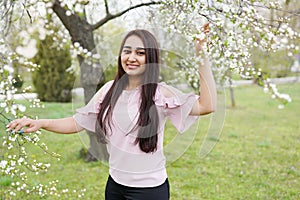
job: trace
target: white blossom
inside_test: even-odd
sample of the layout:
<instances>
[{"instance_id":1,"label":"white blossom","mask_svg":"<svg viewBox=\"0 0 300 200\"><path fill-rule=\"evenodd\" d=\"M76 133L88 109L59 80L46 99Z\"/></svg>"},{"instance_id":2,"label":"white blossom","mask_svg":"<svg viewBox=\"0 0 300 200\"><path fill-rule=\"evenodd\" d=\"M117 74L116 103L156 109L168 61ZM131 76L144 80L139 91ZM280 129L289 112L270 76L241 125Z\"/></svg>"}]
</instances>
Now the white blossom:
<instances>
[{"instance_id":1,"label":"white blossom","mask_svg":"<svg viewBox=\"0 0 300 200\"><path fill-rule=\"evenodd\" d=\"M4 169L5 169L8 162L5 160L1 160L0 165L1 168Z\"/></svg>"},{"instance_id":2,"label":"white blossom","mask_svg":"<svg viewBox=\"0 0 300 200\"><path fill-rule=\"evenodd\" d=\"M36 40L32 39L25 45L27 46L19 46L16 48L16 52L21 55L28 59L33 58L36 54L38 50L37 51L36 44Z\"/></svg>"},{"instance_id":3,"label":"white blossom","mask_svg":"<svg viewBox=\"0 0 300 200\"><path fill-rule=\"evenodd\" d=\"M67 10L65 14L67 15L65 16L71 16L72 12L69 10Z\"/></svg>"}]
</instances>

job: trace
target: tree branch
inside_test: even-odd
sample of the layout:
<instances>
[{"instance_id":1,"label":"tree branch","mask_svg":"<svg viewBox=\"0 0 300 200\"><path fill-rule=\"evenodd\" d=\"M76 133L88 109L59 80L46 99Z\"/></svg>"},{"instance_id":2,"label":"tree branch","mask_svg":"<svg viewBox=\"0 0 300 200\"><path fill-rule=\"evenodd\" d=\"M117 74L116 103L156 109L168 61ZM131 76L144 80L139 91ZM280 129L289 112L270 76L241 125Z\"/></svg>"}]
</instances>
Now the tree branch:
<instances>
[{"instance_id":1,"label":"tree branch","mask_svg":"<svg viewBox=\"0 0 300 200\"><path fill-rule=\"evenodd\" d=\"M118 13L114 14L110 14L108 9L107 0L105 0L106 12L106 16L98 22L96 24L92 25L92 30L94 30L100 27L109 21L113 19L121 16L127 12L134 9L145 6L155 5L162 4L162 2L161 1L155 2L151 2L138 4L134 6L132 6Z\"/></svg>"},{"instance_id":2,"label":"tree branch","mask_svg":"<svg viewBox=\"0 0 300 200\"><path fill-rule=\"evenodd\" d=\"M12 24L12 19L14 8L14 6L15 2L5 1L1 3L0 6L2 6L2 10L3 8L5 9L1 11L5 13L2 14L1 12L1 19L3 19L4 23L2 27L1 27L3 30L3 35L6 36L9 32L9 30Z\"/></svg>"},{"instance_id":3,"label":"tree branch","mask_svg":"<svg viewBox=\"0 0 300 200\"><path fill-rule=\"evenodd\" d=\"M107 0L104 0L105 5L106 15L110 15L108 4Z\"/></svg>"},{"instance_id":4,"label":"tree branch","mask_svg":"<svg viewBox=\"0 0 300 200\"><path fill-rule=\"evenodd\" d=\"M291 14L293 17L293 15L295 16L299 16L299 9L295 10L286 10L278 8L273 8L274 10L279 11L285 13ZM269 10L273 9L271 7L264 5L258 5L246 2L245 3L249 6L251 6L260 8Z\"/></svg>"},{"instance_id":5,"label":"tree branch","mask_svg":"<svg viewBox=\"0 0 300 200\"><path fill-rule=\"evenodd\" d=\"M30 13L26 7L24 3L22 3L23 6L25 11L26 11L27 14L30 20L30 23L33 23L32 16L31 17Z\"/></svg>"},{"instance_id":6,"label":"tree branch","mask_svg":"<svg viewBox=\"0 0 300 200\"><path fill-rule=\"evenodd\" d=\"M80 32L77 30L81 28L77 28L80 27L85 30L91 30L91 25L84 19L86 18L81 18L76 14L72 14L69 16L66 15L66 9L60 6L59 0L55 0L52 7L53 10L60 19L63 24L65 27L69 32L71 36L72 40L79 38L80 38ZM81 43L81 45L83 45L84 46L86 44Z\"/></svg>"}]
</instances>

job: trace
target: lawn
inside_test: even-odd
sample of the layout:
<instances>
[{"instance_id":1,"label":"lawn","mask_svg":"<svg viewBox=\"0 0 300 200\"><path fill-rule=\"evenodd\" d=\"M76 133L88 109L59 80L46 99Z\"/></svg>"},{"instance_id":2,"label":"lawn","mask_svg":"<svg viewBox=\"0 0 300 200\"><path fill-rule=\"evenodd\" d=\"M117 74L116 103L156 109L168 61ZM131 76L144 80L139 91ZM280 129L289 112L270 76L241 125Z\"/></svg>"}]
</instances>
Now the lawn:
<instances>
[{"instance_id":1,"label":"lawn","mask_svg":"<svg viewBox=\"0 0 300 200\"><path fill-rule=\"evenodd\" d=\"M300 84L279 85L279 90L291 95L293 102L289 104L283 109L277 109L278 102L262 92L262 88L254 86L246 86L235 88L235 94L238 106L234 109L230 108L229 94L226 90L226 112L224 124L219 138L207 137L208 129L213 122L210 116L201 117L198 123L188 132L176 137L176 130L168 124L164 143L167 145L166 154L169 159L167 169L171 186L171 200L225 199L300 199L300 125L299 121L300 95ZM82 134L62 135L46 132L40 137L48 145L49 150L61 154L61 161L48 157L35 147L32 147L31 156L37 160L46 160L52 164L49 172L38 176L32 175L32 183L46 183L52 180L59 180L56 186L60 189L69 188L69 190L86 188L84 199L104 199L104 190L108 172L107 165L98 162L86 163L80 156L79 151L85 146L82 142ZM72 104L45 103L46 109L37 109L30 112L42 118L55 118L69 116L73 113ZM201 158L199 154L203 145L203 141L215 143L213 150L206 156ZM12 180L10 178L1 176L0 181L1 186L0 197ZM39 199L36 195L19 197L21 199ZM56 199L52 197L43 199ZM177 147L172 149L173 145Z\"/></svg>"}]
</instances>

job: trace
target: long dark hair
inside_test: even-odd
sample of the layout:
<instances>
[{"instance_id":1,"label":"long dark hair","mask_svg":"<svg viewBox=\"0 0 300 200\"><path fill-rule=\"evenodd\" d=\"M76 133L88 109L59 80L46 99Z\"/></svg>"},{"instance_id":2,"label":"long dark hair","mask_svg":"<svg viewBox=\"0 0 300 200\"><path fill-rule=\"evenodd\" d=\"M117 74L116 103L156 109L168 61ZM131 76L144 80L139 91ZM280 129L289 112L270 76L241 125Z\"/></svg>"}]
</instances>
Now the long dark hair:
<instances>
[{"instance_id":1,"label":"long dark hair","mask_svg":"<svg viewBox=\"0 0 300 200\"><path fill-rule=\"evenodd\" d=\"M116 103L123 90L128 85L128 76L122 67L121 60L121 55L124 44L128 37L135 35L141 39L145 48L146 62L146 66L142 82L140 97L139 117L136 125L139 129L135 144L139 144L139 146L142 151L147 153L156 151L158 138L157 134L158 128L158 115L156 107L155 108L154 97L156 92L159 74L160 54L157 42L154 36L149 31L137 29L129 32L122 41L118 58L118 71L113 83L103 100L97 117L96 130L96 135L99 142L103 143L107 143L106 137L109 127L111 131L112 113Z\"/></svg>"}]
</instances>

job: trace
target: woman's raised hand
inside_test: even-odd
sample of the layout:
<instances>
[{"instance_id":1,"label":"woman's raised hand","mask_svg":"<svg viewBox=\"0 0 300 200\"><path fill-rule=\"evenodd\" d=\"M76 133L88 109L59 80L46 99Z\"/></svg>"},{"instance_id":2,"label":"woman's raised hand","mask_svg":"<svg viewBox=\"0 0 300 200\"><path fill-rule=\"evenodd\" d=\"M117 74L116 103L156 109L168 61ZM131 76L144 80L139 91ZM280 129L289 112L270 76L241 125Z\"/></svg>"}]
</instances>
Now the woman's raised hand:
<instances>
[{"instance_id":1,"label":"woman's raised hand","mask_svg":"<svg viewBox=\"0 0 300 200\"><path fill-rule=\"evenodd\" d=\"M35 120L28 118L19 118L21 119L16 119L10 122L7 126L7 131L12 131L22 133L27 133L34 132L38 130L42 127L42 125L41 121L37 120Z\"/></svg>"},{"instance_id":2,"label":"woman's raised hand","mask_svg":"<svg viewBox=\"0 0 300 200\"><path fill-rule=\"evenodd\" d=\"M201 31L201 32L200 36L195 39L196 40L195 44L196 48L196 52L199 53L199 50L200 52L203 48L203 46L206 42L206 38L209 32L210 32L209 27L209 22L207 22L202 26Z\"/></svg>"}]
</instances>

